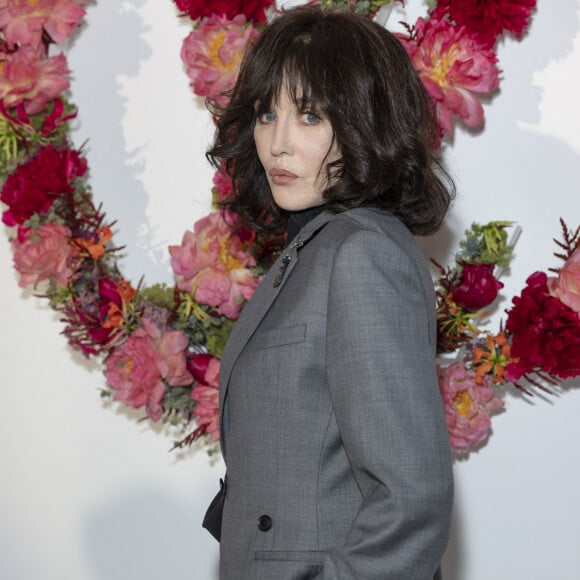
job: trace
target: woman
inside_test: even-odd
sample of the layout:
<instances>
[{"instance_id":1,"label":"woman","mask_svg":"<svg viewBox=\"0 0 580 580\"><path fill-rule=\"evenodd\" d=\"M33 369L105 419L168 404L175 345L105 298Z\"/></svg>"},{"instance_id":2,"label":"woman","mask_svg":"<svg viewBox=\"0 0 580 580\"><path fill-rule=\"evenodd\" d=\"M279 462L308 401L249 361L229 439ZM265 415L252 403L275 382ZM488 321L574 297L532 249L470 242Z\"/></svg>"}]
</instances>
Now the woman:
<instances>
[{"instance_id":1,"label":"woman","mask_svg":"<svg viewBox=\"0 0 580 580\"><path fill-rule=\"evenodd\" d=\"M425 262L411 235L435 232L444 217L452 195L432 152L439 135L430 101L401 44L392 34L364 17L300 7L284 14L269 26L246 55L228 108L218 113L217 140L208 155L217 166L224 161L235 191L225 205L256 228L288 232L287 246L244 309L228 341L221 363L220 401L222 451L227 468L227 483L207 515L221 523L220 579L225 580L393 580L433 578L447 542L452 501L451 456L435 371L435 322L433 286Z\"/></svg>"}]
</instances>

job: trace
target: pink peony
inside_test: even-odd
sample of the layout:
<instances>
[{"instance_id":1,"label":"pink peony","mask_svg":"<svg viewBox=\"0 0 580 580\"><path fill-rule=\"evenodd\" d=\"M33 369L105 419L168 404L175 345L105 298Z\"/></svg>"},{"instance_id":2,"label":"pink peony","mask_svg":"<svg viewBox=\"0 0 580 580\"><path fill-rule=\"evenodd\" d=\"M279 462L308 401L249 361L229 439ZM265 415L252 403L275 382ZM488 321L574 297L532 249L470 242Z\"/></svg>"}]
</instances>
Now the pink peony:
<instances>
[{"instance_id":1,"label":"pink peony","mask_svg":"<svg viewBox=\"0 0 580 580\"><path fill-rule=\"evenodd\" d=\"M0 99L5 109L9 109L23 103L26 114L33 115L44 111L49 103L69 88L67 62L63 54L48 58L44 58L41 47L36 51L26 47L6 56L4 61L0 62Z\"/></svg>"},{"instance_id":2,"label":"pink peony","mask_svg":"<svg viewBox=\"0 0 580 580\"><path fill-rule=\"evenodd\" d=\"M196 222L194 232L188 231L184 234L181 246L169 246L173 271L180 279L177 286L181 290L192 293L198 302L217 308L218 313L232 319L237 319L244 301L250 299L259 283L250 268L256 265L255 258L245 249L241 237L231 230L224 218L224 212L215 212Z\"/></svg>"},{"instance_id":3,"label":"pink peony","mask_svg":"<svg viewBox=\"0 0 580 580\"><path fill-rule=\"evenodd\" d=\"M198 27L193 30L184 40L181 52L181 57L186 67L186 72L190 79L195 94L217 100L222 106L228 103L223 93L232 88L235 83L238 73L241 59L248 43L258 36L258 31L252 24L247 22L244 15L238 15L231 21L224 16L214 16L202 19Z\"/></svg>"},{"instance_id":4,"label":"pink peony","mask_svg":"<svg viewBox=\"0 0 580 580\"><path fill-rule=\"evenodd\" d=\"M164 380L171 386L185 386L191 384L193 378L186 365L186 352L188 340L183 331L168 331L162 332L151 322L143 317L143 327L137 329L124 343L113 350L106 360L105 377L115 393L113 398L135 408L146 406L147 415L154 421L159 420L163 414L163 399L165 392Z\"/></svg>"},{"instance_id":5,"label":"pink peony","mask_svg":"<svg viewBox=\"0 0 580 580\"><path fill-rule=\"evenodd\" d=\"M414 66L436 104L440 127L444 133L453 134L453 115L458 116L468 127L476 127L482 125L484 118L483 106L475 93L489 93L499 85L499 71L496 65L497 58L494 52L477 43L464 27L455 27L446 20L431 18L427 21L419 18L410 36L399 36L411 58Z\"/></svg>"},{"instance_id":6,"label":"pink peony","mask_svg":"<svg viewBox=\"0 0 580 580\"><path fill-rule=\"evenodd\" d=\"M553 277L547 278L548 289L551 295L558 298L561 302L579 314L580 314L580 247L571 256L560 271L557 278Z\"/></svg>"},{"instance_id":7,"label":"pink peony","mask_svg":"<svg viewBox=\"0 0 580 580\"><path fill-rule=\"evenodd\" d=\"M142 319L143 326L153 341L159 355L157 362L158 369L161 375L170 386L184 386L192 383L193 377L187 367L186 353L188 345L188 337L183 331L171 330L161 332L157 326L146 318Z\"/></svg>"},{"instance_id":8,"label":"pink peony","mask_svg":"<svg viewBox=\"0 0 580 580\"><path fill-rule=\"evenodd\" d=\"M43 280L49 280L58 288L65 288L72 271L72 262L76 251L69 243L72 234L68 227L52 223L45 223L35 230L25 229L19 231L19 236L12 243L14 265L20 276L19 286L24 287L33 284L34 288Z\"/></svg>"},{"instance_id":9,"label":"pink peony","mask_svg":"<svg viewBox=\"0 0 580 580\"><path fill-rule=\"evenodd\" d=\"M469 451L470 446L474 446L486 440L489 435L491 425L490 412L503 408L504 404L502 399L495 395L491 378L488 374L480 385L476 381L475 374L464 367L463 363L458 362L446 367L438 367L439 386L444 405L447 424L452 450L458 453L464 453Z\"/></svg>"},{"instance_id":10,"label":"pink peony","mask_svg":"<svg viewBox=\"0 0 580 580\"><path fill-rule=\"evenodd\" d=\"M206 432L210 434L211 441L219 441L219 380L220 360L213 356L208 354L199 354L192 357L189 366L196 381L196 386L191 392L191 398L197 402L194 412L199 426L204 428Z\"/></svg>"},{"instance_id":11,"label":"pink peony","mask_svg":"<svg viewBox=\"0 0 580 580\"><path fill-rule=\"evenodd\" d=\"M76 27L79 20L85 15L85 10L80 6L87 0L0 0L0 26L3 30L6 42L10 45L28 45L35 49L40 47L43 31L47 33L54 42L61 42L67 38Z\"/></svg>"}]
</instances>

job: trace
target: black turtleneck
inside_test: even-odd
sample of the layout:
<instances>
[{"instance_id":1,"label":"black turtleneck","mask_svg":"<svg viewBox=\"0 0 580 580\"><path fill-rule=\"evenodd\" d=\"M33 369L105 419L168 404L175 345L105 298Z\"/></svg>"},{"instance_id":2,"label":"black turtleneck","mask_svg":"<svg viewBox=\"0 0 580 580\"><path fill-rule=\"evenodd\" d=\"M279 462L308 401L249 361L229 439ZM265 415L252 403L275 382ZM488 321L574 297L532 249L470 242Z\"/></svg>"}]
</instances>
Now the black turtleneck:
<instances>
[{"instance_id":1,"label":"black turtleneck","mask_svg":"<svg viewBox=\"0 0 580 580\"><path fill-rule=\"evenodd\" d=\"M287 247L292 241L299 231L309 222L320 214L325 209L325 205L321 205L303 210L290 213L288 219L286 228L287 236L284 247Z\"/></svg>"}]
</instances>

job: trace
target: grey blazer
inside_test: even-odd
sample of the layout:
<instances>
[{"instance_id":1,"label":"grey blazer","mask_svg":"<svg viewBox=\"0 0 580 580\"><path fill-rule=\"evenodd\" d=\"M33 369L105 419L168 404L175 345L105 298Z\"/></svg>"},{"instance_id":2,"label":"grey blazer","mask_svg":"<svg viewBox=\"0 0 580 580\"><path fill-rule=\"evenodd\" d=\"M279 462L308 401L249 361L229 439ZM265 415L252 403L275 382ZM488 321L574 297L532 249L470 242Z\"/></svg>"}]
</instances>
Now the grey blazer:
<instances>
[{"instance_id":1,"label":"grey blazer","mask_svg":"<svg viewBox=\"0 0 580 580\"><path fill-rule=\"evenodd\" d=\"M424 260L407 228L395 217L382 211L356 208L334 216L324 212L306 225L271 269L243 311L229 339L221 363L220 398L222 451L228 471L221 533L220 580L432 580L448 540L453 490L450 450L435 370L435 324L433 284Z\"/></svg>"}]
</instances>

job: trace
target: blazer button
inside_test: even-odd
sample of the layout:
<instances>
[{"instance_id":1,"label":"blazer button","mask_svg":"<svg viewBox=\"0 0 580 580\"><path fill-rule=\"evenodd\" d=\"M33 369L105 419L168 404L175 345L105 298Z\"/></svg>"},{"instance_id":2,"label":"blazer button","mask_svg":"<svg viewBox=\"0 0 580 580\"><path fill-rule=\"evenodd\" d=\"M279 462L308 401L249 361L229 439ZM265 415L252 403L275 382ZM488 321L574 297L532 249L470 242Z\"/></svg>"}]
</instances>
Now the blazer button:
<instances>
[{"instance_id":1,"label":"blazer button","mask_svg":"<svg viewBox=\"0 0 580 580\"><path fill-rule=\"evenodd\" d=\"M269 515L261 515L258 519L257 526L258 524L258 529L263 532L266 532L270 530L273 524L272 519Z\"/></svg>"}]
</instances>

